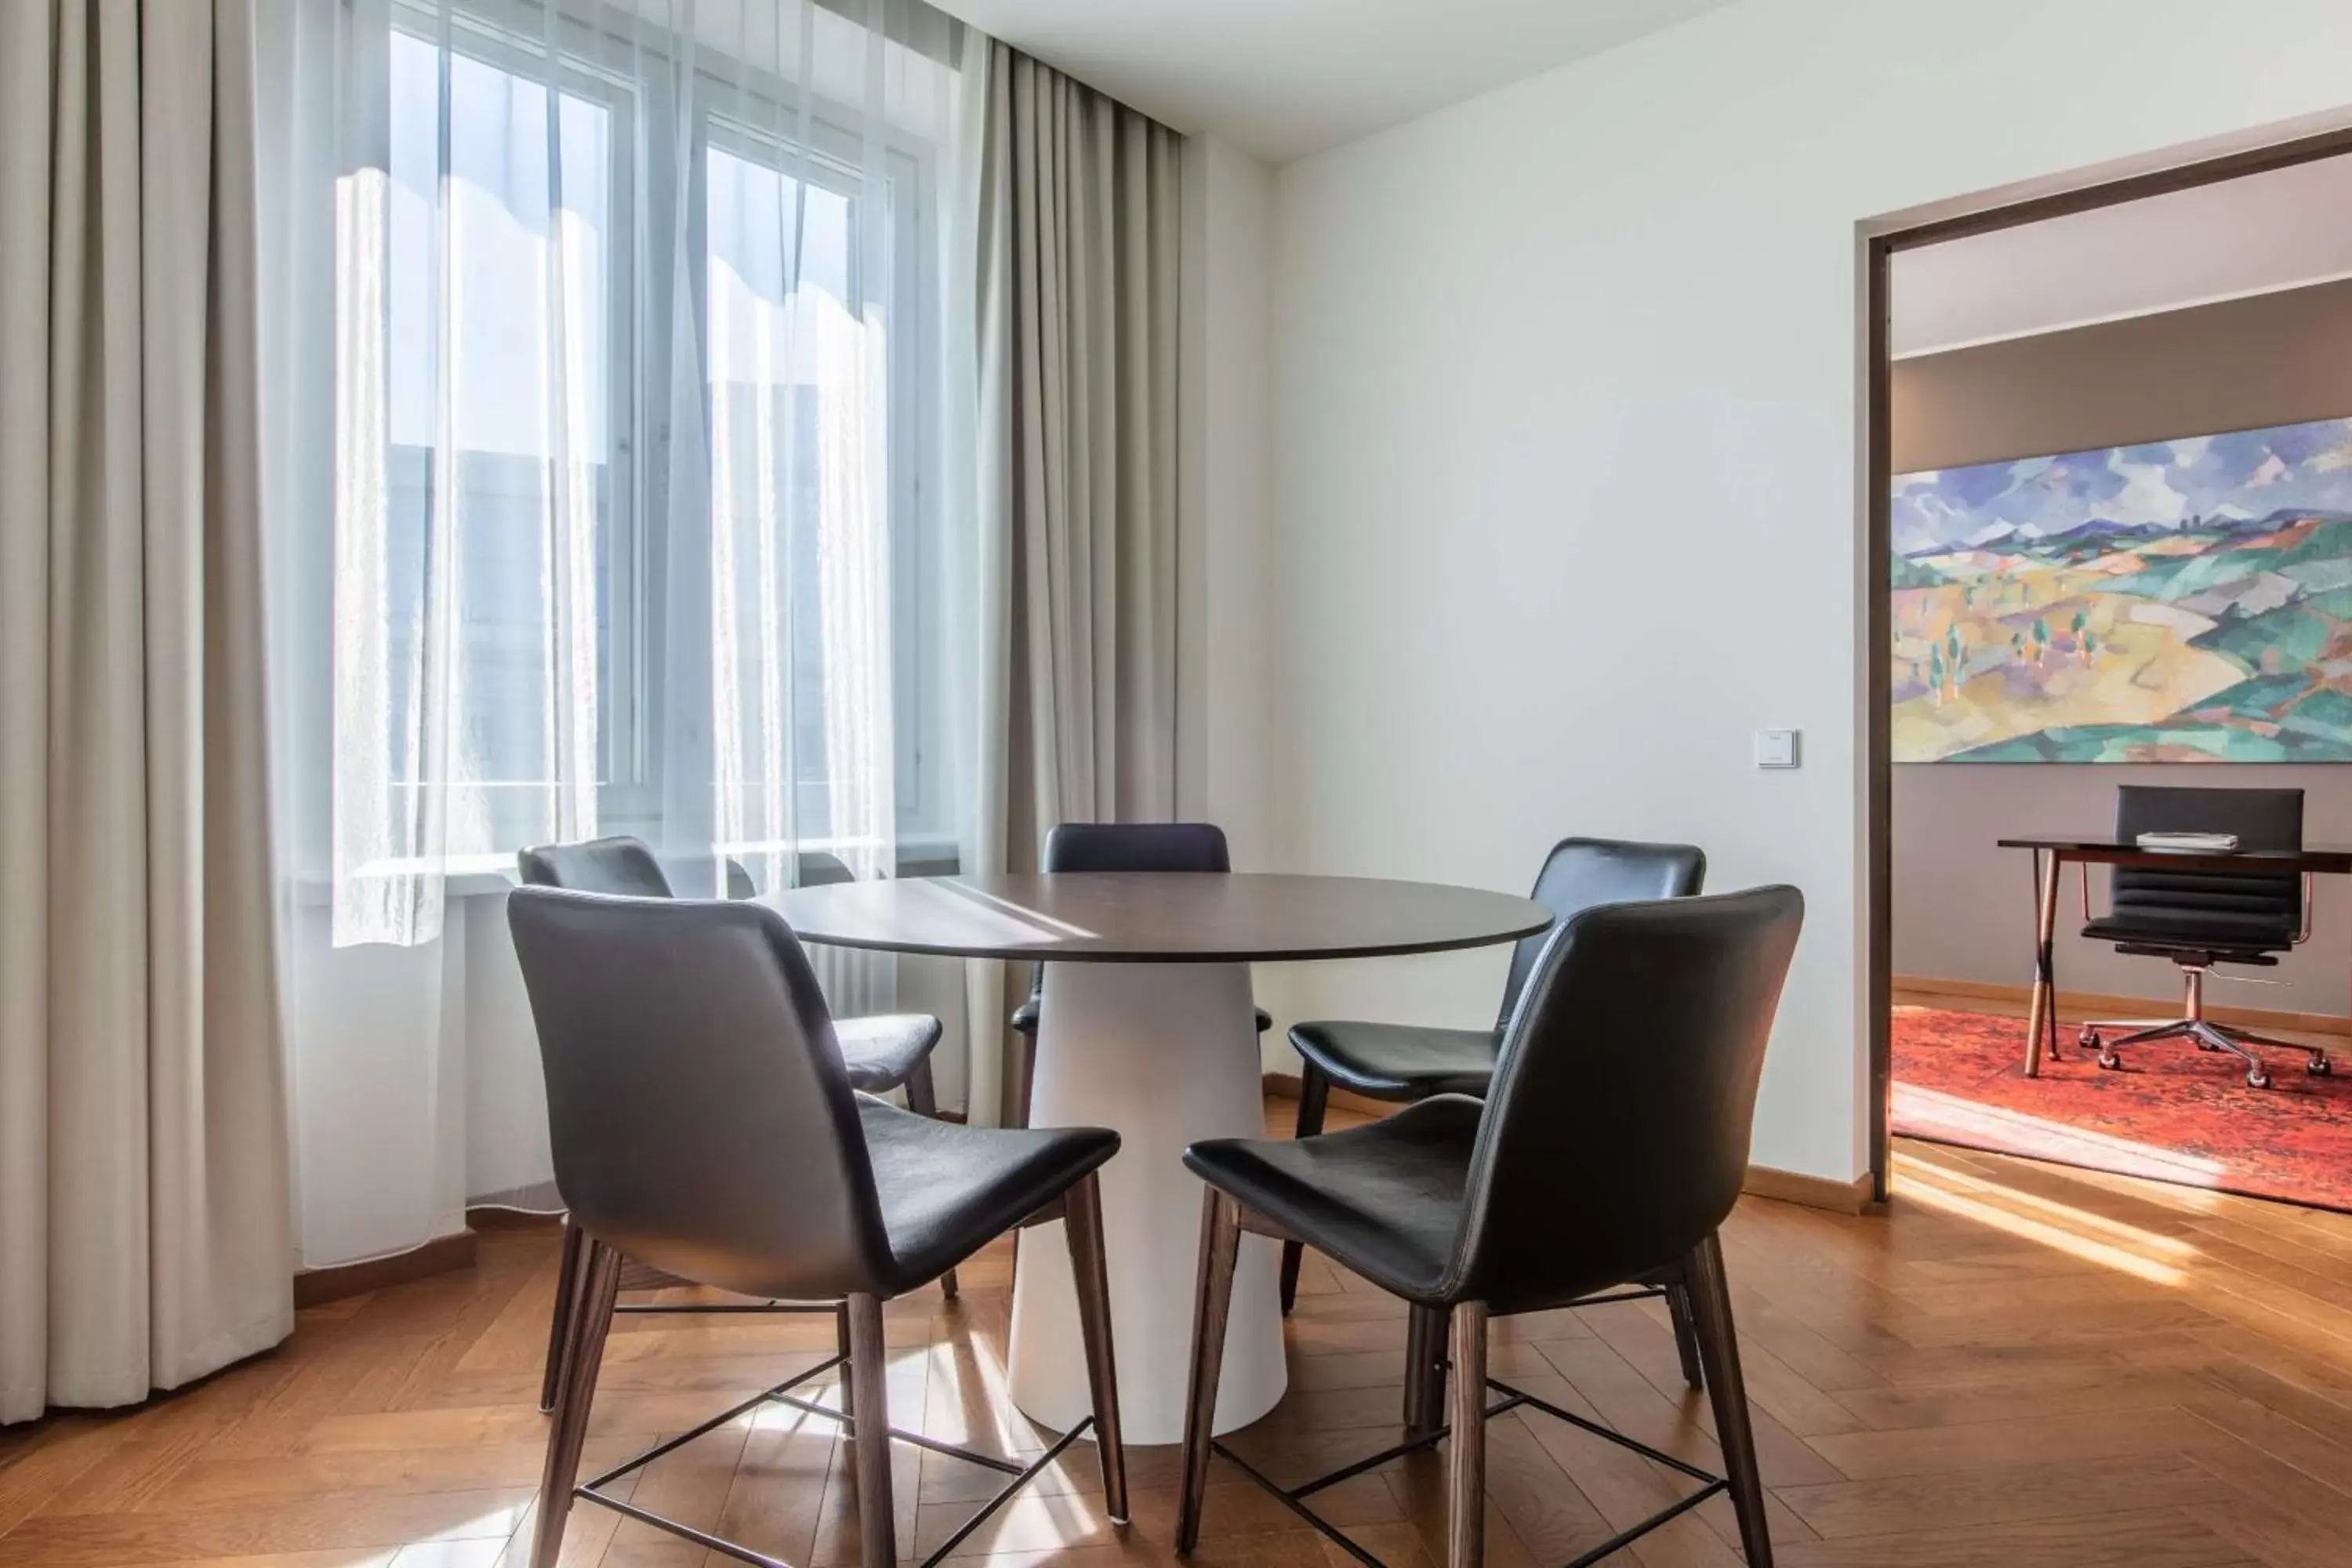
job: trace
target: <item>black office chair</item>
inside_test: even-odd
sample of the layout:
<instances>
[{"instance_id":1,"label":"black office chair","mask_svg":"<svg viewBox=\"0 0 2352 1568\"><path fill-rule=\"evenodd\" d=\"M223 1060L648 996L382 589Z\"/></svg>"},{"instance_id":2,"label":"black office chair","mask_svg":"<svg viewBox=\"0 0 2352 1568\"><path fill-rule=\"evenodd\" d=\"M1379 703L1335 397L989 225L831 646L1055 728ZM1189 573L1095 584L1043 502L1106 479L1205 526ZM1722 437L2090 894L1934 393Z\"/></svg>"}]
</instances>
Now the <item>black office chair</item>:
<instances>
[{"instance_id":1,"label":"black office chair","mask_svg":"<svg viewBox=\"0 0 2352 1568\"><path fill-rule=\"evenodd\" d=\"M853 1089L878 1094L904 1087L909 1110L926 1117L938 1116L929 1057L943 1034L940 1020L930 1015L887 1015L835 1021L835 1031ZM518 854L519 871L524 885L618 896L666 900L675 896L668 877L648 846L633 837L615 837L526 848ZM541 1411L553 1409L575 1315L583 1246L577 1226L567 1216L542 1379ZM622 1288L632 1291L667 1289L679 1283L640 1265L628 1270ZM832 856L813 854L802 858L804 879L812 868L827 880L848 880L848 868ZM754 890L749 872L731 858L724 863L725 884L730 898L750 898ZM695 1313L711 1310L691 1305L633 1302L621 1310L630 1312ZM830 1307L772 1302L770 1310L782 1312L831 1310ZM958 1291L951 1268L941 1277L942 1291L952 1300Z\"/></svg>"},{"instance_id":2,"label":"black office chair","mask_svg":"<svg viewBox=\"0 0 2352 1568\"><path fill-rule=\"evenodd\" d=\"M2122 1047L2174 1039L2191 1039L2201 1050L2229 1052L2247 1063L2246 1082L2258 1089L2272 1082L2257 1047L2307 1053L2306 1071L2322 1077L2333 1071L2326 1051L2259 1035L2205 1017L2204 982L2218 963L2274 968L2279 954L2305 942L2311 934L2314 879L2289 871L2179 871L2158 867L2116 866L2112 872L2110 912L2090 919L2087 865L2083 880L2084 937L2111 942L2122 954L2168 958L2183 971L2184 1016L2167 1020L2097 1020L2084 1025L2078 1041L2106 1069L2120 1068ZM2123 785L2117 789L2115 838L2131 844L2144 832L2226 832L2237 836L2242 851L2301 849L2305 793L2299 789L2248 789Z\"/></svg>"},{"instance_id":3,"label":"black office chair","mask_svg":"<svg viewBox=\"0 0 2352 1568\"><path fill-rule=\"evenodd\" d=\"M1135 824L1063 823L1051 829L1043 852L1041 870L1046 873L1113 872L1152 872L1230 873L1229 848L1221 828L1206 823ZM1013 1111L1015 1125L1028 1126L1044 973L1044 965L1033 965L1032 991L1008 1020L1017 1037ZM1255 1010L1256 1028L1262 1033L1271 1026L1271 1016L1260 1007Z\"/></svg>"},{"instance_id":4,"label":"black office chair","mask_svg":"<svg viewBox=\"0 0 2352 1568\"><path fill-rule=\"evenodd\" d=\"M1450 1436L1449 1568L1475 1568L1483 1552L1485 1418L1522 1405L1543 1410L1706 1483L1700 1492L1581 1555L1570 1568L1598 1561L1707 1496L1729 1490L1750 1568L1768 1568L1772 1556L1717 1234L1745 1181L1754 1106L1769 1033L1801 922L1802 899L1794 888L1772 887L1727 895L1594 907L1569 920L1525 979L1525 995L1507 1025L1488 1099L1437 1095L1370 1125L1299 1141L1219 1140L1192 1144L1184 1160L1207 1184L1177 1538L1180 1553L1196 1543L1212 1447L1338 1540L1300 1501L1324 1482L1278 1489L1209 1435L1240 1232L1304 1241L1447 1325L1451 1358L1414 1371L1437 1384L1447 1422L1412 1433L1402 1445L1339 1472L1349 1475ZM1672 1277L1687 1286L1727 1475L1720 1479L1486 1375L1488 1318L1559 1308L1624 1279Z\"/></svg>"},{"instance_id":5,"label":"black office chair","mask_svg":"<svg viewBox=\"0 0 2352 1568\"><path fill-rule=\"evenodd\" d=\"M1109 1515L1128 1514L1097 1175L1120 1142L1110 1130L993 1131L929 1121L853 1090L813 968L784 919L761 904L627 899L525 887L509 900L509 920L541 1040L557 1184L587 1241L576 1352L568 1361L549 1444L531 1563L553 1568L572 1500L585 1497L693 1542L756 1562L772 1561L604 1493L605 1485L770 1401L840 1421L852 1436L863 1563L889 1568L897 1562L888 1443L896 1435L1015 1477L926 1562L936 1563L1087 1427L1095 1431ZM887 1405L882 1303L932 1280L1005 1231L1049 1215L1066 1219L1094 1413L1027 1468L891 1429ZM625 1260L747 1297L836 1300L844 1352L575 1488L583 1439ZM839 1410L792 1391L846 1360L846 1395Z\"/></svg>"},{"instance_id":6,"label":"black office chair","mask_svg":"<svg viewBox=\"0 0 2352 1568\"><path fill-rule=\"evenodd\" d=\"M1371 1099L1412 1102L1446 1092L1484 1096L1494 1068L1503 1032L1549 934L1525 938L1515 946L1494 1028L1471 1030L1351 1021L1308 1021L1292 1026L1288 1040L1304 1059L1296 1133L1303 1139L1321 1131L1333 1084ZM1530 895L1562 921L1598 904L1697 895L1704 884L1705 853L1696 846L1569 837L1557 844L1547 857ZM1696 1388L1702 1378L1687 1303L1678 1289L1666 1293L1685 1378ZM1294 1307L1303 1249L1296 1242L1285 1245L1280 1264L1280 1301L1286 1315ZM1416 1320L1415 1344L1430 1328Z\"/></svg>"}]
</instances>

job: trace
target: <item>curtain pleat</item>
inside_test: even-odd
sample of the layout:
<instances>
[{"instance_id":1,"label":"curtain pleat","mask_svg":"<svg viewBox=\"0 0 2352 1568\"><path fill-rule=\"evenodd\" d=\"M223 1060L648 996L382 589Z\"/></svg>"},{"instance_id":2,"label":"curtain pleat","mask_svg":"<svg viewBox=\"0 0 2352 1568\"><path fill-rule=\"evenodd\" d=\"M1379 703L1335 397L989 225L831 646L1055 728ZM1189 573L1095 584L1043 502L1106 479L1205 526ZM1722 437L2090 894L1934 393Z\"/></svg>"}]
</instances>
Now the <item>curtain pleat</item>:
<instances>
[{"instance_id":1,"label":"curtain pleat","mask_svg":"<svg viewBox=\"0 0 2352 1568\"><path fill-rule=\"evenodd\" d=\"M978 442L976 568L1003 577L1002 618L982 617L971 646L980 681L968 869L1034 868L1045 835L1058 821L1167 820L1176 807L1177 332L1181 139L1172 131L1002 44L989 45L982 153L971 172ZM976 1109L1002 1099L1001 1042L976 1026L971 1063ZM973 1019L997 1018L1010 977L1003 965L974 965L966 990Z\"/></svg>"},{"instance_id":2,"label":"curtain pleat","mask_svg":"<svg viewBox=\"0 0 2352 1568\"><path fill-rule=\"evenodd\" d=\"M291 1204L272 922L261 618L252 12L248 0L59 0L0 7L0 1421L30 1417L48 1405L108 1406L142 1399L272 1344L291 1330Z\"/></svg>"}]
</instances>

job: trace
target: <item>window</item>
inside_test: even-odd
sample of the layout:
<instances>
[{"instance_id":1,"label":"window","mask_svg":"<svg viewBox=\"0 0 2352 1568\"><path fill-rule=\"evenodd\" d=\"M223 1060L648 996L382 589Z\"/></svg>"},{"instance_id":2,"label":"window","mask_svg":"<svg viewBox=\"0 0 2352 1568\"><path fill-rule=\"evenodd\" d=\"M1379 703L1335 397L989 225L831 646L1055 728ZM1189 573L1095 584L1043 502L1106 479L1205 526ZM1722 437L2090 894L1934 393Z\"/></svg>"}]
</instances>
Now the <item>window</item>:
<instances>
[{"instance_id":1,"label":"window","mask_svg":"<svg viewBox=\"0 0 2352 1568\"><path fill-rule=\"evenodd\" d=\"M625 96L559 92L553 175L544 67L526 59L508 68L495 37L467 34L466 48L395 29L389 43L389 196L385 229L386 511L382 565L385 636L384 743L397 813L415 820L427 806L400 795L440 790L449 853L499 852L548 837L551 784L583 771L598 787L632 784L633 752L621 743L638 711L636 670L628 667L635 512L628 506L624 430L634 394L626 336L614 321L627 287Z\"/></svg>"},{"instance_id":2,"label":"window","mask_svg":"<svg viewBox=\"0 0 2352 1568\"><path fill-rule=\"evenodd\" d=\"M933 397L923 331L932 292L929 148L896 127L883 136L745 68L721 81L698 74L698 101L763 111L697 114L694 156L677 157L663 39L638 28L621 47L572 22L552 72L543 37L506 33L473 13L436 14L390 39L389 187L383 243L386 471L381 558L382 676L373 687L393 858L436 841L413 826L436 816L446 854L484 857L574 831L633 831L658 839L665 800L710 769L714 837L732 852L945 835L935 625L937 540L924 470ZM673 460L700 462L699 446L674 437L679 414L704 421L710 468L693 518L673 520ZM674 551L707 545L707 577L675 570ZM671 189L683 164L698 189ZM698 342L670 341L689 321Z\"/></svg>"},{"instance_id":3,"label":"window","mask_svg":"<svg viewBox=\"0 0 2352 1568\"><path fill-rule=\"evenodd\" d=\"M719 121L709 131L704 265L706 374L712 455L710 496L714 578L716 720L719 732L763 738L763 755L739 746L719 757L721 795L748 798L788 789L797 836L822 845L852 834L882 803L845 803L841 792L888 779L897 831L925 828L928 682L921 679L920 563L929 530L919 510L918 375L895 349L898 321L913 318L915 267L898 265L898 235L915 222L912 165L898 159L877 180L841 161ZM762 723L791 682L789 727ZM765 815L747 805L733 816L739 825Z\"/></svg>"}]
</instances>

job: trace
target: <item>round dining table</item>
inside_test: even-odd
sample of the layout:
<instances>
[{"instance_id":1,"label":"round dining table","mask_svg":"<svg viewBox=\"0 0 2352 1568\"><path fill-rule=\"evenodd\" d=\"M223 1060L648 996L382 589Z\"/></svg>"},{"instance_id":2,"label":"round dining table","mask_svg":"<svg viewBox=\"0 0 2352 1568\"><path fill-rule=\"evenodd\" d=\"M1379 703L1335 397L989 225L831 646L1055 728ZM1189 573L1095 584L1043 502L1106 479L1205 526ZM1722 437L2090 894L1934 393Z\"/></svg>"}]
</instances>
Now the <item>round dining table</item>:
<instances>
[{"instance_id":1,"label":"round dining table","mask_svg":"<svg viewBox=\"0 0 2352 1568\"><path fill-rule=\"evenodd\" d=\"M1121 1134L1121 1150L1100 1174L1113 1339L1124 1432L1129 1442L1167 1445L1181 1439L1202 1189L1180 1160L1185 1146L1203 1139L1263 1136L1262 1074L1248 964L1422 953L1508 942L1546 930L1552 913L1526 898L1446 885L1302 875L1123 872L990 875L875 880L795 889L766 896L805 942L903 953L1036 962L1045 965L1030 1120L1034 1126L1107 1126ZM1074 1288L1057 1222L1022 1250L1012 1312L1008 1377L1014 1405L1047 1428L1068 1430L1091 1409ZM1276 1281L1276 1244L1247 1237L1238 1266L1213 1426L1221 1434L1257 1420L1280 1399L1286 1383Z\"/></svg>"}]
</instances>

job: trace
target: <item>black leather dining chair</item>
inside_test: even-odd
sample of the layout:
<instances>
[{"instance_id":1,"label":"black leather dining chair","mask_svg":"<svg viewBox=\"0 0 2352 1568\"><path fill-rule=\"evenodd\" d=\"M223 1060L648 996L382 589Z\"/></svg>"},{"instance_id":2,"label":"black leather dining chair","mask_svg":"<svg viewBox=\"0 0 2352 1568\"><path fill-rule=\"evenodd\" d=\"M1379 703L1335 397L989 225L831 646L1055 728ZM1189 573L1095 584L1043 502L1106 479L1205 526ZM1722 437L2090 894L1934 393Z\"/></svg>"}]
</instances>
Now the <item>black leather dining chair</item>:
<instances>
[{"instance_id":1,"label":"black leather dining chair","mask_svg":"<svg viewBox=\"0 0 2352 1568\"><path fill-rule=\"evenodd\" d=\"M2275 967L2279 955L2309 940L2314 879L2290 871L2189 871L2160 867L2116 866L2112 872L2110 912L2090 919L2086 865L2083 937L2112 942L2119 954L2168 958L2180 969L2185 991L2182 1016L2175 1019L2096 1020L2084 1024L2078 1040L2104 1069L2119 1068L2121 1047L2180 1039L2243 1059L2249 1086L2266 1089L2272 1081L2256 1047L2306 1053L2306 1071L2321 1077L2333 1072L2327 1052L2210 1020L2205 1015L2205 981L2218 964ZM2292 788L2220 788L2125 785L2116 791L2115 841L2131 845L2141 833L2193 831L2233 834L2244 851L2294 850L2303 847L2304 791Z\"/></svg>"},{"instance_id":2,"label":"black leather dining chair","mask_svg":"<svg viewBox=\"0 0 2352 1568\"><path fill-rule=\"evenodd\" d=\"M835 1033L853 1089L879 1095L904 1087L909 1110L927 1117L938 1116L929 1058L944 1031L937 1016L908 1013L835 1020ZM524 885L636 898L670 899L675 893L667 875L648 846L634 837L614 836L591 840L534 847L519 852L518 869ZM552 1410L561 1380L561 1367L571 1331L583 1259L579 1228L567 1217L542 1380L541 1410ZM632 1290L666 1289L677 1283L641 1265L628 1270L622 1288ZM723 866L729 898L750 898L754 890L749 872L731 858ZM803 877L814 868L828 880L848 879L848 868L832 856L803 857ZM695 1312L709 1309L660 1304L630 1305L628 1311ZM942 1291L952 1300L958 1288L952 1268L940 1277ZM778 1311L829 1310L779 1303Z\"/></svg>"},{"instance_id":3,"label":"black leather dining chair","mask_svg":"<svg viewBox=\"0 0 2352 1568\"><path fill-rule=\"evenodd\" d=\"M1040 862L1044 873L1149 872L1219 874L1231 872L1229 847L1221 827L1206 823L1062 824L1049 831ZM1031 992L1008 1020L1017 1040L1013 1108L1013 1125L1028 1126L1034 1080L1036 1037L1042 1003L1044 965L1033 965ZM1271 1016L1260 1007L1255 1010L1256 1027L1262 1035L1271 1025Z\"/></svg>"},{"instance_id":4,"label":"black leather dining chair","mask_svg":"<svg viewBox=\"0 0 2352 1568\"><path fill-rule=\"evenodd\" d=\"M882 1303L934 1279L1004 1232L1048 1215L1066 1220L1094 1414L1055 1444L1054 1455L1090 1427L1098 1447L1108 1512L1123 1521L1128 1510L1096 1172L1118 1151L1118 1135L1105 1130L989 1131L922 1118L854 1091L814 969L782 916L758 903L624 899L526 886L509 900L509 924L540 1037L557 1184L586 1242L576 1348L566 1363L547 1453L531 1563L553 1568L572 1500L584 1497L706 1547L760 1563L772 1560L604 1493L603 1488L687 1442L770 1402L841 1421L851 1436L863 1564L890 1568L897 1561L888 1444L895 1436L1008 1473L1015 1478L926 1562L952 1552L974 1525L1039 1470L893 1430L887 1407ZM752 1297L838 1300L845 1352L581 1485L574 1484L624 1263L640 1263L677 1279ZM793 1394L797 1386L846 1361L840 1410Z\"/></svg>"},{"instance_id":5,"label":"black leather dining chair","mask_svg":"<svg viewBox=\"0 0 2352 1568\"><path fill-rule=\"evenodd\" d=\"M930 1058L944 1031L939 1018L929 1014L886 1014L838 1019L835 1022L854 1089L877 1095L904 1088L909 1110L930 1118L938 1115ZM519 852L519 871L524 884L646 898L674 898L673 886L649 847L633 837L618 836L575 843L541 846ZM824 882L850 879L847 868L831 855L812 852L800 858L804 880ZM730 898L752 897L751 879L738 862L727 861L726 882Z\"/></svg>"},{"instance_id":6,"label":"black leather dining chair","mask_svg":"<svg viewBox=\"0 0 2352 1568\"><path fill-rule=\"evenodd\" d=\"M1449 1437L1449 1568L1475 1568L1483 1553L1485 1418L1522 1404L1549 1413L1706 1483L1695 1496L1575 1559L1590 1564L1716 1491L1729 1491L1750 1568L1769 1568L1771 1552L1717 1230L1731 1212L1746 1176L1755 1101L1769 1034L1801 922L1802 898L1794 888L1771 887L1727 895L1599 906L1570 918L1524 977L1523 999L1507 1022L1487 1099L1438 1094L1370 1125L1297 1141L1220 1140L1192 1144L1184 1160L1207 1184L1177 1536L1180 1552L1196 1543L1212 1447L1338 1540L1299 1500L1333 1478L1281 1489L1210 1437L1240 1232L1305 1242L1447 1325L1451 1358L1424 1374L1451 1382L1445 1421L1343 1475ZM1687 1288L1727 1475L1717 1478L1486 1375L1489 1318L1568 1306L1618 1280L1674 1277Z\"/></svg>"},{"instance_id":7,"label":"black leather dining chair","mask_svg":"<svg viewBox=\"0 0 2352 1568\"><path fill-rule=\"evenodd\" d=\"M1513 952L1496 1017L1492 1029L1449 1029L1375 1022L1309 1021L1293 1026L1288 1039L1304 1059L1296 1136L1306 1138L1321 1131L1333 1084L1372 1100L1412 1102L1444 1092L1485 1096L1506 1030L1526 983L1548 942L1549 932L1519 941ZM1557 843L1547 857L1529 895L1564 921L1588 908L1612 902L1695 896L1703 887L1706 858L1696 846L1570 837ZM1700 1386L1704 1374L1685 1291L1672 1284L1657 1288L1668 1301L1684 1376L1691 1387ZM1304 1248L1294 1240L1282 1247L1279 1300L1286 1314L1294 1307ZM1443 1352L1429 1317L1415 1313L1408 1329L1413 1365L1422 1365Z\"/></svg>"}]
</instances>

